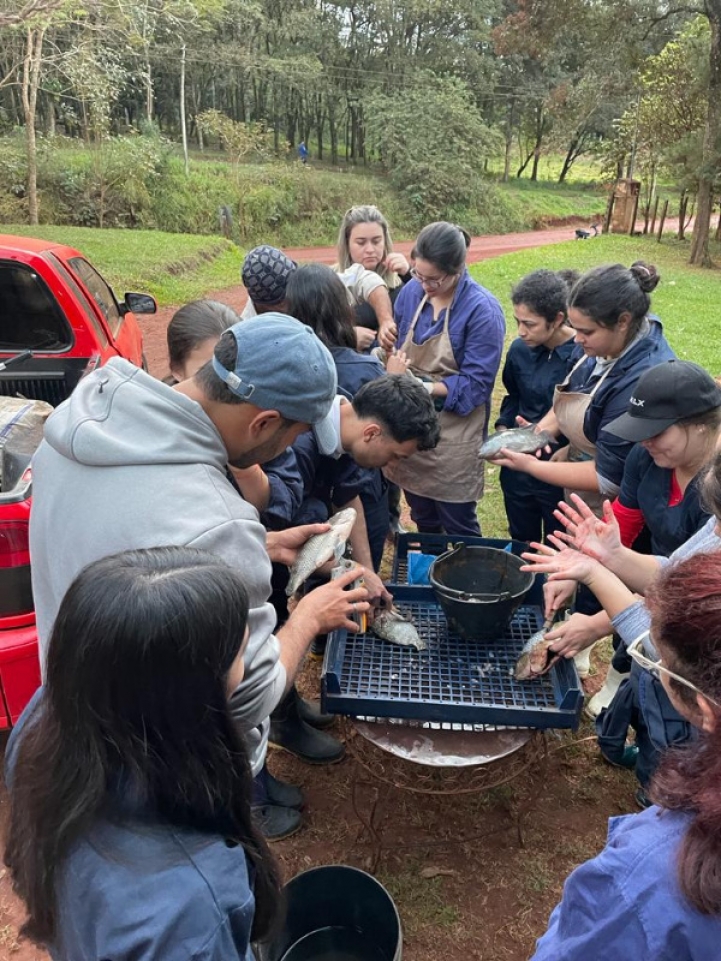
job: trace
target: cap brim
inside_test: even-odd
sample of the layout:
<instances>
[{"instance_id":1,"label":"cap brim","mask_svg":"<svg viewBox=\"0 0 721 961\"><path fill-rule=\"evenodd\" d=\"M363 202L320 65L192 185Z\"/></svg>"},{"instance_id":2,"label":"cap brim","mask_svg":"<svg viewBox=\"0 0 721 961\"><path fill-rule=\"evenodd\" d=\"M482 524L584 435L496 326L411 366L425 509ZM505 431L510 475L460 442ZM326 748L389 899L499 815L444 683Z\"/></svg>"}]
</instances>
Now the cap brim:
<instances>
[{"instance_id":1,"label":"cap brim","mask_svg":"<svg viewBox=\"0 0 721 961\"><path fill-rule=\"evenodd\" d=\"M335 425L332 409L321 421L312 425L312 430L315 437L321 454L325 456L332 456L337 450L340 444L340 440Z\"/></svg>"},{"instance_id":2,"label":"cap brim","mask_svg":"<svg viewBox=\"0 0 721 961\"><path fill-rule=\"evenodd\" d=\"M649 439L660 434L675 423L676 419L655 419L636 417L626 413L605 425L604 430L624 440L635 443Z\"/></svg>"}]
</instances>

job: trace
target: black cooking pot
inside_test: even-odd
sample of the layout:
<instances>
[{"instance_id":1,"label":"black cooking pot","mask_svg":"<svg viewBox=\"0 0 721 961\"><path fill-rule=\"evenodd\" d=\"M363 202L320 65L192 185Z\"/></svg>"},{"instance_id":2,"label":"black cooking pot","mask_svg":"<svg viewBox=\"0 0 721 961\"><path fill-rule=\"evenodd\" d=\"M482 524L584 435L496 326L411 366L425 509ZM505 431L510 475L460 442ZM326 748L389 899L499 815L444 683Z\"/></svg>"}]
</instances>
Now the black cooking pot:
<instances>
[{"instance_id":1,"label":"black cooking pot","mask_svg":"<svg viewBox=\"0 0 721 961\"><path fill-rule=\"evenodd\" d=\"M486 639L502 636L515 610L521 603L533 584L535 575L519 570L525 561L510 552L491 547L462 545L436 558L430 568L429 579L451 629L467 639Z\"/></svg>"}]
</instances>

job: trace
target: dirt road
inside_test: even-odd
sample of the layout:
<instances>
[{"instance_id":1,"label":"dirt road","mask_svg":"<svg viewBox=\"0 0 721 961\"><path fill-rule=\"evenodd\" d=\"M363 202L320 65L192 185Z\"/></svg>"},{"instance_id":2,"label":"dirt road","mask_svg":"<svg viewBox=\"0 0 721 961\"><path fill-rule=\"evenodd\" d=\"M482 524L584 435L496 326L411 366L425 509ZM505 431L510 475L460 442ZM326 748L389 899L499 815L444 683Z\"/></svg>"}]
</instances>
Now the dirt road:
<instances>
[{"instance_id":1,"label":"dirt road","mask_svg":"<svg viewBox=\"0 0 721 961\"><path fill-rule=\"evenodd\" d=\"M573 239L575 225L566 226L556 228L503 235L492 235L472 238L467 258L469 263L474 263L515 251L558 243ZM167 324L174 313L175 307L162 308L155 316L139 318L144 337L145 353L151 373L163 378L168 373L165 335ZM336 259L335 247L315 247L286 249L288 256L297 261L313 261L328 264L334 263ZM209 293L207 298L217 300L228 305L238 312L244 307L247 299L244 286L240 284ZM394 248L407 255L411 252L412 241L395 243Z\"/></svg>"}]
</instances>

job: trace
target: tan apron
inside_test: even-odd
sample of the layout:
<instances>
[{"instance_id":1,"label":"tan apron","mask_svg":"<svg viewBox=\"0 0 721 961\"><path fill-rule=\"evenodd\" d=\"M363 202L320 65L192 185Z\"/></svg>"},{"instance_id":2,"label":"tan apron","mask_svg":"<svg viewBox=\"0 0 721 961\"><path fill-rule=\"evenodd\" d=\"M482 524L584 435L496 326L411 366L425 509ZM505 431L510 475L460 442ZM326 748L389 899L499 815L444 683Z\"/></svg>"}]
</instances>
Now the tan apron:
<instances>
[{"instance_id":1,"label":"tan apron","mask_svg":"<svg viewBox=\"0 0 721 961\"><path fill-rule=\"evenodd\" d=\"M383 469L386 476L400 487L417 495L448 503L462 503L476 500L482 496L484 483L484 462L477 456L484 439L488 415L487 404L475 408L469 416L462 416L443 410L439 414L441 432L438 446L434 450L420 452ZM441 332L420 345L413 343L413 335L421 312L428 299L426 294L417 309L401 349L410 357L410 369L415 375L428 377L437 382L459 371L449 336L450 306L446 311L445 321Z\"/></svg>"},{"instance_id":2,"label":"tan apron","mask_svg":"<svg viewBox=\"0 0 721 961\"><path fill-rule=\"evenodd\" d=\"M570 462L580 462L595 458L596 446L587 439L583 429L585 415L596 392L614 365L609 364L589 393L570 391L566 389L572 375L588 358L585 354L572 369L562 384L554 387L553 408L561 433L569 440L569 445L560 452L562 456L554 459ZM570 493L576 493L600 518L605 497L599 492L564 488L564 499L569 502Z\"/></svg>"}]
</instances>

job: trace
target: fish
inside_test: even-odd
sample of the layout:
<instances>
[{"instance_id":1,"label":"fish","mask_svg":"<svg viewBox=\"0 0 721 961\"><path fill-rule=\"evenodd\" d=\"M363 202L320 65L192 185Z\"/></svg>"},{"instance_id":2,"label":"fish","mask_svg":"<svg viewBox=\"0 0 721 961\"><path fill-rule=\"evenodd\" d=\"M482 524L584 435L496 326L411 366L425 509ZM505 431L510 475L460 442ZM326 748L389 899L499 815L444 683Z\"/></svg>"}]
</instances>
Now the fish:
<instances>
[{"instance_id":1,"label":"fish","mask_svg":"<svg viewBox=\"0 0 721 961\"><path fill-rule=\"evenodd\" d=\"M537 432L532 427L523 427L503 430L491 435L480 448L479 457L490 460L497 456L504 447L514 452L525 453L533 453L554 442L552 435L545 431Z\"/></svg>"},{"instance_id":2,"label":"fish","mask_svg":"<svg viewBox=\"0 0 721 961\"><path fill-rule=\"evenodd\" d=\"M356 520L357 512L352 507L340 511L328 520L331 528L328 532L311 536L300 550L290 570L290 576L286 591L287 596L292 597L311 575L331 559L340 560L351 532Z\"/></svg>"},{"instance_id":3,"label":"fish","mask_svg":"<svg viewBox=\"0 0 721 961\"><path fill-rule=\"evenodd\" d=\"M553 620L545 621L543 627L531 636L524 646L516 664L514 674L515 679L520 681L529 680L539 677L548 672L555 663L560 659L561 655L549 649L553 641L546 640L546 634L550 628Z\"/></svg>"},{"instance_id":4,"label":"fish","mask_svg":"<svg viewBox=\"0 0 721 961\"><path fill-rule=\"evenodd\" d=\"M382 610L377 613L370 623L370 630L378 637L398 645L412 647L419 652L428 648L425 640L421 638L411 617L404 614L394 607L387 610Z\"/></svg>"}]
</instances>

